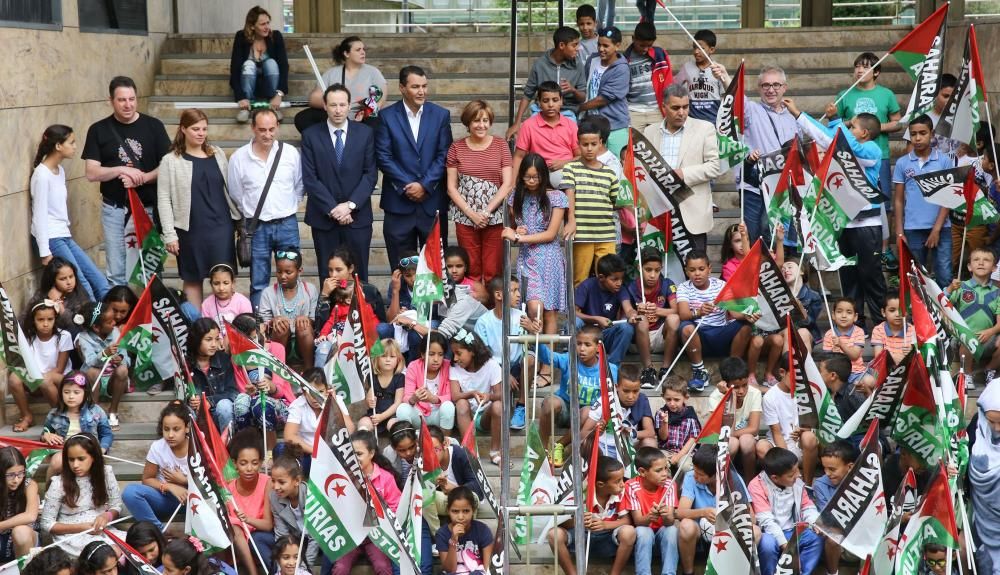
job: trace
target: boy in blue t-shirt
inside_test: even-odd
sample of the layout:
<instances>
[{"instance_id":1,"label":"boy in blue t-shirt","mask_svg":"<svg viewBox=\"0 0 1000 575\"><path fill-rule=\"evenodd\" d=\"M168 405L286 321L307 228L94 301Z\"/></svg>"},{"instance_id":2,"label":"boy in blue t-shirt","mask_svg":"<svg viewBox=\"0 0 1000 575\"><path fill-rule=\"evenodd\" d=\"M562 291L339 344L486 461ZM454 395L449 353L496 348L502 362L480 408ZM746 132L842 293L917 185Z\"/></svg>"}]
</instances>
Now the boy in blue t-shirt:
<instances>
[{"instance_id":1,"label":"boy in blue t-shirt","mask_svg":"<svg viewBox=\"0 0 1000 575\"><path fill-rule=\"evenodd\" d=\"M598 359L598 349L601 338L601 329L594 325L586 325L577 333L576 342L578 397L582 415L586 415L589 408L600 395L600 367ZM538 361L542 364L552 363L560 373L560 382L558 390L543 402L540 420L540 433L543 445L548 443L553 417L557 425L568 427L570 420L569 370L569 353L552 353L546 344L539 347ZM564 446L568 444L569 438L563 438L553 446L551 457L552 464L557 467L562 466ZM618 368L616 364L609 362L609 370L612 381L617 381Z\"/></svg>"},{"instance_id":2,"label":"boy in blue t-shirt","mask_svg":"<svg viewBox=\"0 0 1000 575\"><path fill-rule=\"evenodd\" d=\"M615 387L624 427L628 431L630 439L636 448L644 446L657 447L656 442L653 413L647 396L641 392L638 369L634 364L625 364L619 370L618 383ZM602 428L606 422L602 421L602 399L600 395L590 407L588 416L583 420L579 437L586 437L596 427ZM602 435L602 453L618 458L615 441Z\"/></svg>"},{"instance_id":3,"label":"boy in blue t-shirt","mask_svg":"<svg viewBox=\"0 0 1000 575\"><path fill-rule=\"evenodd\" d=\"M847 440L837 440L824 447L820 458L825 475L816 478L813 484L813 494L816 508L820 510L824 509L837 490L841 483L853 467L860 455L860 450ZM837 573L842 551L841 547L830 538L825 538L824 560L827 568L827 573Z\"/></svg>"},{"instance_id":4,"label":"boy in blue t-shirt","mask_svg":"<svg viewBox=\"0 0 1000 575\"><path fill-rule=\"evenodd\" d=\"M577 327L593 324L602 330L601 337L604 343L609 363L619 364L624 358L635 331L634 324L638 322L641 316L634 309L626 315L626 321L617 320L622 311L622 303L620 294L624 279L625 264L621 257L615 254L609 254L600 258L597 263L597 276L586 279L575 288Z\"/></svg>"},{"instance_id":5,"label":"boy in blue t-shirt","mask_svg":"<svg viewBox=\"0 0 1000 575\"><path fill-rule=\"evenodd\" d=\"M635 324L635 342L643 368L639 378L642 389L654 389L661 378L666 374L667 366L671 363L676 352L678 341L677 333L681 321L677 313L676 286L672 280L663 276L663 256L657 248L647 247L641 250L641 278L629 284L626 289L620 291L621 305L626 315L631 314L634 309L642 318ZM653 366L651 354L663 352L663 364L658 373Z\"/></svg>"},{"instance_id":6,"label":"boy in blue t-shirt","mask_svg":"<svg viewBox=\"0 0 1000 575\"><path fill-rule=\"evenodd\" d=\"M704 445L696 448L692 456L693 471L685 474L675 515L679 526L678 543L682 573L694 573L695 554L700 550L707 552L715 532L716 502L716 488L717 446Z\"/></svg>"},{"instance_id":7,"label":"boy in blue t-shirt","mask_svg":"<svg viewBox=\"0 0 1000 575\"><path fill-rule=\"evenodd\" d=\"M935 279L940 286L948 285L952 278L951 260L952 256L950 224L948 217L949 209L927 202L913 176L953 168L955 164L954 157L931 147L934 130L933 121L925 113L910 122L908 127L912 151L897 159L893 172L894 194L894 218L896 234L902 230L915 262L924 262L929 249L936 248L934 269Z\"/></svg>"}]
</instances>

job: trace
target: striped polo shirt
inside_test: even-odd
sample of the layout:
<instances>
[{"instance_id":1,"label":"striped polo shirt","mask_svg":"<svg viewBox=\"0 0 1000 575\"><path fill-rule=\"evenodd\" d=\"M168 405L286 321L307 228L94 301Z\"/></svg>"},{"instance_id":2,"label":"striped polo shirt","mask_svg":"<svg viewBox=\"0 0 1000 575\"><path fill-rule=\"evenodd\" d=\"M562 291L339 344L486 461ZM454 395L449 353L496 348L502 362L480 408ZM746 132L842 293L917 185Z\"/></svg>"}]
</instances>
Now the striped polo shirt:
<instances>
[{"instance_id":1,"label":"striped polo shirt","mask_svg":"<svg viewBox=\"0 0 1000 575\"><path fill-rule=\"evenodd\" d=\"M613 217L614 205L620 190L619 179L613 170L603 165L597 168L589 168L581 161L577 160L563 166L560 188L565 189L573 189L575 198L574 213L577 228L575 239L579 242L616 242L615 224Z\"/></svg>"}]
</instances>

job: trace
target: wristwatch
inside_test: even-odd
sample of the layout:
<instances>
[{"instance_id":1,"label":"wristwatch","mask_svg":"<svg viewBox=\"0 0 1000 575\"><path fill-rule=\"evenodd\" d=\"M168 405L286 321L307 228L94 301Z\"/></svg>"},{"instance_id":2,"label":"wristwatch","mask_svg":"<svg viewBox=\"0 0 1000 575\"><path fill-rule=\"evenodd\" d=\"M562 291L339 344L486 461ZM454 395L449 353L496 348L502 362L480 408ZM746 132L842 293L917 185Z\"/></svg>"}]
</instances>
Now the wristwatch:
<instances>
[{"instance_id":1,"label":"wristwatch","mask_svg":"<svg viewBox=\"0 0 1000 575\"><path fill-rule=\"evenodd\" d=\"M280 90L276 90L276 95L280 97L284 97L286 95Z\"/></svg>"},{"instance_id":2,"label":"wristwatch","mask_svg":"<svg viewBox=\"0 0 1000 575\"><path fill-rule=\"evenodd\" d=\"M347 205L351 211L354 211L357 207L357 206L353 201L349 201L348 200Z\"/></svg>"}]
</instances>

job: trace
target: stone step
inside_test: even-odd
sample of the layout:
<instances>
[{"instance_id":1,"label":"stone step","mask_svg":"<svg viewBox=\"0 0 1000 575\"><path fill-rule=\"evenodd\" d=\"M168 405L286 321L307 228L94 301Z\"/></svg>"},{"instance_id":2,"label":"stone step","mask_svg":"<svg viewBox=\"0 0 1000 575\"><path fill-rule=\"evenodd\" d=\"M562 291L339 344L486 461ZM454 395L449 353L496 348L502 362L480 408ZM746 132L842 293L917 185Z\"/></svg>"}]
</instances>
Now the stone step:
<instances>
[{"instance_id":1,"label":"stone step","mask_svg":"<svg viewBox=\"0 0 1000 575\"><path fill-rule=\"evenodd\" d=\"M174 396L174 391L166 390L155 396L151 396L144 391L137 390L124 395L119 406L119 418L123 423L154 423L158 421L160 411ZM39 433L46 416L51 408L48 403L30 396L29 406L35 423L38 427ZM11 425L18 420L18 410L9 394L4 401L3 407L7 423ZM102 397L99 403L106 411L108 407L108 398Z\"/></svg>"},{"instance_id":2,"label":"stone step","mask_svg":"<svg viewBox=\"0 0 1000 575\"><path fill-rule=\"evenodd\" d=\"M465 95L483 93L505 93L508 89L508 76L504 73L459 74L438 75L430 85L430 100L434 101L448 95ZM224 74L190 74L156 75L154 89L157 94L211 95L224 94L231 94L228 75ZM290 73L288 80L290 98L306 98L316 84L315 77L310 73ZM399 83L388 83L386 90L387 100L399 100Z\"/></svg>"},{"instance_id":3,"label":"stone step","mask_svg":"<svg viewBox=\"0 0 1000 575\"><path fill-rule=\"evenodd\" d=\"M425 69L431 82L432 93L451 93L467 83L455 83L458 78L481 83L481 90L487 90L486 86L500 86L496 90L502 90L508 86L509 57L499 53L492 56L478 56L447 58L436 58L434 54L417 54L405 57L371 56L370 62L380 69L387 81L386 93L390 100L398 99L398 70L409 63L423 61L429 62ZM833 93L849 86L853 79L853 54L839 53L845 65L822 66L813 64L801 54L781 54L778 60L772 59L779 54L768 55L767 64L787 66L786 73L794 87L808 87L812 89L826 89ZM165 77L192 75L200 76L215 75L228 79L230 59L208 54L191 56L178 54L161 59L161 75ZM879 83L897 92L908 92L912 82L899 66L889 69L884 69L879 78ZM289 57L290 78L315 78L310 64L304 53ZM532 54L519 58L517 70L518 83L525 81L535 58L541 56ZM721 55L717 60L733 72L740 63L736 55ZM745 68L746 78L753 78L759 74L760 67L747 64ZM333 63L329 61L325 63L318 62L321 72ZM680 56L676 66L685 60L684 56ZM491 70L504 72L483 72Z\"/></svg>"},{"instance_id":4,"label":"stone step","mask_svg":"<svg viewBox=\"0 0 1000 575\"><path fill-rule=\"evenodd\" d=\"M726 30L719 34L719 52L751 53L828 52L833 46L856 54L868 50L882 54L912 28L905 26L864 26L860 27L784 28L776 35L773 30ZM363 35L370 58L374 61L378 54L395 54L428 53L455 54L482 53L487 45L492 51L503 53L509 52L509 34L492 32L434 32L423 34L367 33ZM161 49L166 54L189 53L207 53L228 57L232 49L233 33L215 34L170 34ZM317 60L326 60L334 47L340 44L343 35L323 34L289 34L284 36L286 48L290 54L301 53L303 45L308 45ZM658 31L658 43L672 53L689 54L691 49L690 39L680 31L662 31ZM551 48L551 32L518 35L518 48L521 53L537 53ZM630 31L622 44L630 42ZM803 50L803 46L813 47Z\"/></svg>"}]
</instances>

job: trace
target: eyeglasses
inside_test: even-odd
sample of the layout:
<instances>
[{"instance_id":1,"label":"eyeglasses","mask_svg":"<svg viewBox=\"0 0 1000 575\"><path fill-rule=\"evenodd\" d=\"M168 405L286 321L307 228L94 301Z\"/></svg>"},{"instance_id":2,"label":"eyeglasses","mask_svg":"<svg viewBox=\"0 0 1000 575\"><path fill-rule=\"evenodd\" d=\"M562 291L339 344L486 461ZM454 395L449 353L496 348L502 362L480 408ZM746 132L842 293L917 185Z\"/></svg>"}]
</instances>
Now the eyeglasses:
<instances>
[{"instance_id":1,"label":"eyeglasses","mask_svg":"<svg viewBox=\"0 0 1000 575\"><path fill-rule=\"evenodd\" d=\"M294 251L276 251L276 258L280 259L297 260L300 258L299 253Z\"/></svg>"},{"instance_id":2,"label":"eyeglasses","mask_svg":"<svg viewBox=\"0 0 1000 575\"><path fill-rule=\"evenodd\" d=\"M407 267L416 266L419 261L419 256L413 256L405 257L399 260L399 266L404 268Z\"/></svg>"},{"instance_id":3,"label":"eyeglasses","mask_svg":"<svg viewBox=\"0 0 1000 575\"><path fill-rule=\"evenodd\" d=\"M13 480L22 479L26 477L26 471L19 471L21 472L7 473L5 475L6 480Z\"/></svg>"},{"instance_id":4,"label":"eyeglasses","mask_svg":"<svg viewBox=\"0 0 1000 575\"><path fill-rule=\"evenodd\" d=\"M762 90L767 91L772 90L776 91L785 86L785 83L775 82L773 83L762 83L758 85Z\"/></svg>"},{"instance_id":5,"label":"eyeglasses","mask_svg":"<svg viewBox=\"0 0 1000 575\"><path fill-rule=\"evenodd\" d=\"M525 181L538 181L540 180L540 176L538 175L525 175L521 178Z\"/></svg>"}]
</instances>

